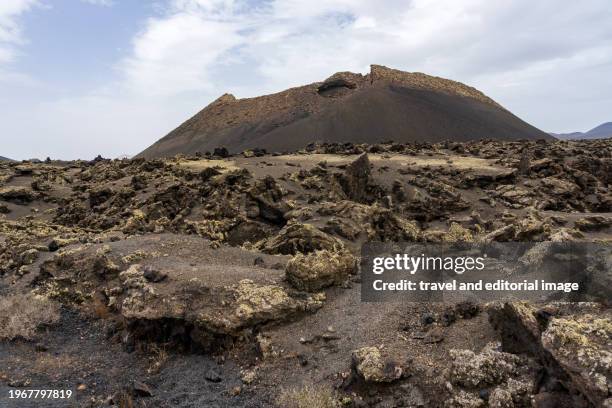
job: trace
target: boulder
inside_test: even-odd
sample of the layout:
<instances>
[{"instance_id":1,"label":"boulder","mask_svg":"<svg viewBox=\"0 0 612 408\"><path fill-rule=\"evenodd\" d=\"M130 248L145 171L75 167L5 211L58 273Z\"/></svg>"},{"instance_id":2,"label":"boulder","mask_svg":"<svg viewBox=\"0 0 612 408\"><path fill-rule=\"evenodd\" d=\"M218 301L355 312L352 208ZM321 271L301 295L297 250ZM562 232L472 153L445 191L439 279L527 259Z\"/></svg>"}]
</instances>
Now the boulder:
<instances>
[{"instance_id":1,"label":"boulder","mask_svg":"<svg viewBox=\"0 0 612 408\"><path fill-rule=\"evenodd\" d=\"M349 198L354 201L361 202L366 199L367 187L370 177L371 172L370 167L370 162L367 153L364 153L346 167L344 177L341 181L342 186L344 191Z\"/></svg>"},{"instance_id":2,"label":"boulder","mask_svg":"<svg viewBox=\"0 0 612 408\"><path fill-rule=\"evenodd\" d=\"M369 240L380 241L413 241L417 240L420 234L420 230L416 223L408 220L399 216L390 210L376 205L366 205L344 200L334 204L321 207L319 211L320 215L333 215L337 216L329 221L332 223L325 228L331 232L336 232L347 239L351 236L356 237L362 229L366 234ZM342 221L341 229L334 228L332 224L338 224Z\"/></svg>"},{"instance_id":3,"label":"boulder","mask_svg":"<svg viewBox=\"0 0 612 408\"><path fill-rule=\"evenodd\" d=\"M343 248L344 246L341 241L309 224L295 223L286 226L275 236L261 243L261 250L266 253L273 254L289 254L294 255L300 253L307 254L319 250L335 251Z\"/></svg>"},{"instance_id":4,"label":"boulder","mask_svg":"<svg viewBox=\"0 0 612 408\"><path fill-rule=\"evenodd\" d=\"M556 177L546 177L541 180L542 185L546 191L553 195L566 197L570 197L576 193L580 190L579 186L574 183L570 181L561 179Z\"/></svg>"},{"instance_id":5,"label":"boulder","mask_svg":"<svg viewBox=\"0 0 612 408\"><path fill-rule=\"evenodd\" d=\"M8 186L0 188L0 199L1 199L18 204L25 204L30 202L35 199L35 195L31 189L25 187L15 186Z\"/></svg>"},{"instance_id":6,"label":"boulder","mask_svg":"<svg viewBox=\"0 0 612 408\"><path fill-rule=\"evenodd\" d=\"M517 169L501 168L493 170L491 169L479 169L477 168L462 176L458 184L462 188L468 188L477 187L484 188L497 183L508 184L515 180Z\"/></svg>"},{"instance_id":7,"label":"boulder","mask_svg":"<svg viewBox=\"0 0 612 408\"><path fill-rule=\"evenodd\" d=\"M146 178L143 175L137 174L131 178L131 184L132 188L136 191L146 188L147 184Z\"/></svg>"},{"instance_id":8,"label":"boulder","mask_svg":"<svg viewBox=\"0 0 612 408\"><path fill-rule=\"evenodd\" d=\"M229 230L227 233L226 239L228 244L234 246L238 246L248 242L255 243L265 238L273 233L270 226L261 222L247 220L238 224Z\"/></svg>"},{"instance_id":9,"label":"boulder","mask_svg":"<svg viewBox=\"0 0 612 408\"><path fill-rule=\"evenodd\" d=\"M611 312L595 304L554 304L538 309L525 302L508 302L489 304L488 312L491 323L501 336L503 350L515 353L527 353L536 357L545 368L547 376L561 383L565 389L580 396L594 406L601 406L610 396L612 380L612 352L610 351L612 334L612 317Z\"/></svg>"},{"instance_id":10,"label":"boulder","mask_svg":"<svg viewBox=\"0 0 612 408\"><path fill-rule=\"evenodd\" d=\"M383 355L380 349L374 346L369 346L352 351L352 366L355 373L360 377L367 382L382 383L388 383L401 379L404 373L404 369L401 364Z\"/></svg>"},{"instance_id":11,"label":"boulder","mask_svg":"<svg viewBox=\"0 0 612 408\"><path fill-rule=\"evenodd\" d=\"M97 207L105 202L112 197L113 191L109 188L98 188L90 190L89 195L89 203L91 208Z\"/></svg>"},{"instance_id":12,"label":"boulder","mask_svg":"<svg viewBox=\"0 0 612 408\"><path fill-rule=\"evenodd\" d=\"M164 217L173 220L178 214L187 214L197 201L197 194L186 185L178 181L164 189L159 190L147 200L147 206L143 209L147 219L152 220Z\"/></svg>"},{"instance_id":13,"label":"boulder","mask_svg":"<svg viewBox=\"0 0 612 408\"><path fill-rule=\"evenodd\" d=\"M544 170L548 168L554 164L553 160L549 158L542 158L544 159L535 160L528 163L526 174L532 173L536 173L540 171Z\"/></svg>"},{"instance_id":14,"label":"boulder","mask_svg":"<svg viewBox=\"0 0 612 408\"><path fill-rule=\"evenodd\" d=\"M323 250L310 253L306 255L298 254L289 261L286 267L286 276L288 281L297 289L309 291L316 291L328 286L341 284L348 279L349 275L355 273L359 262L349 251L333 252Z\"/></svg>"},{"instance_id":15,"label":"boulder","mask_svg":"<svg viewBox=\"0 0 612 408\"><path fill-rule=\"evenodd\" d=\"M592 231L604 230L612 226L612 217L609 217L594 215L592 216L588 216L580 219L575 222L575 226L578 230L587 232Z\"/></svg>"},{"instance_id":16,"label":"boulder","mask_svg":"<svg viewBox=\"0 0 612 408\"><path fill-rule=\"evenodd\" d=\"M539 323L536 318L536 310L533 306L526 302L507 302L503 303L492 303L487 308L490 323L498 332L501 338L502 345L502 349L511 353L528 353L534 355L538 353L539 349L538 343L541 333Z\"/></svg>"},{"instance_id":17,"label":"boulder","mask_svg":"<svg viewBox=\"0 0 612 408\"><path fill-rule=\"evenodd\" d=\"M522 153L521 151L521 156L517 167L518 171L519 174L524 176L529 175L530 171L531 164L531 159L528 153L524 151Z\"/></svg>"},{"instance_id":18,"label":"boulder","mask_svg":"<svg viewBox=\"0 0 612 408\"><path fill-rule=\"evenodd\" d=\"M362 228L359 224L352 220L343 218L332 217L327 221L325 227L322 229L327 233L336 235L348 240L352 241L356 239L362 232Z\"/></svg>"},{"instance_id":19,"label":"boulder","mask_svg":"<svg viewBox=\"0 0 612 408\"><path fill-rule=\"evenodd\" d=\"M463 227L457 223L453 222L450 226L448 232L444 234L442 240L445 242L470 242L474 241L473 233L469 230Z\"/></svg>"},{"instance_id":20,"label":"boulder","mask_svg":"<svg viewBox=\"0 0 612 408\"><path fill-rule=\"evenodd\" d=\"M446 400L444 404L444 408L485 408L485 401L475 394L460 390L457 394L450 398Z\"/></svg>"},{"instance_id":21,"label":"boulder","mask_svg":"<svg viewBox=\"0 0 612 408\"><path fill-rule=\"evenodd\" d=\"M224 147L216 147L213 152L213 156L216 156L222 158L226 158L230 156L228 149Z\"/></svg>"},{"instance_id":22,"label":"boulder","mask_svg":"<svg viewBox=\"0 0 612 408\"><path fill-rule=\"evenodd\" d=\"M164 282L159 283L155 290L145 279L138 276L125 276L124 286L129 286L128 293L121 305L121 316L133 322L163 321L167 319L182 321L187 325L194 325L200 333L236 336L244 329L256 325L285 319L299 312L319 309L322 305L322 298L318 296L297 299L291 296L283 287L273 284L260 284L246 278L233 285L221 286L207 285L200 282L189 282L189 288L181 284L171 288L164 287Z\"/></svg>"},{"instance_id":23,"label":"boulder","mask_svg":"<svg viewBox=\"0 0 612 408\"><path fill-rule=\"evenodd\" d=\"M509 185L504 185L496 190L496 194L502 199L506 206L513 208L522 208L531 205L533 201L533 193L527 189L519 186Z\"/></svg>"},{"instance_id":24,"label":"boulder","mask_svg":"<svg viewBox=\"0 0 612 408\"><path fill-rule=\"evenodd\" d=\"M460 350L454 349L450 351L450 357L451 361L449 373L449 379L455 384L467 387L481 387L491 385L496 385L504 382L514 375L518 374L518 367L521 360L519 356L513 354L497 351L491 348L487 348L480 353L476 353L468 349Z\"/></svg>"},{"instance_id":25,"label":"boulder","mask_svg":"<svg viewBox=\"0 0 612 408\"><path fill-rule=\"evenodd\" d=\"M263 180L258 180L252 188L248 192L249 197L255 204L258 210L252 214L253 218L258 217L275 224L282 225L286 224L285 214L292 209L287 202L283 201L283 197L286 193L279 185L272 176L266 176Z\"/></svg>"},{"instance_id":26,"label":"boulder","mask_svg":"<svg viewBox=\"0 0 612 408\"><path fill-rule=\"evenodd\" d=\"M516 225L517 226L514 239L518 241L539 241L548 239L551 231L551 226L548 219L542 219L538 214L530 214L526 217L521 219Z\"/></svg>"},{"instance_id":27,"label":"boulder","mask_svg":"<svg viewBox=\"0 0 612 408\"><path fill-rule=\"evenodd\" d=\"M568 388L577 390L596 406L600 406L612 393L612 316L599 316L587 314L579 317L553 318L546 329L542 334L541 343L543 350L551 356L553 360L567 376L566 384Z\"/></svg>"}]
</instances>

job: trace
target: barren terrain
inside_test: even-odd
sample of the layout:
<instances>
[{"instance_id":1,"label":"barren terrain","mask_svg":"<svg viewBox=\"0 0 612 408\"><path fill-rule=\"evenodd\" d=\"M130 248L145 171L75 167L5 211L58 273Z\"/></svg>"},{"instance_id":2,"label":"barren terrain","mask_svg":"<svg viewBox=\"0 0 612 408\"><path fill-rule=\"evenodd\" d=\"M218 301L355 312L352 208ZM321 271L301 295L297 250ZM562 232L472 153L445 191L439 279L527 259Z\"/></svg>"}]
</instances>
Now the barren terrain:
<instances>
[{"instance_id":1,"label":"barren terrain","mask_svg":"<svg viewBox=\"0 0 612 408\"><path fill-rule=\"evenodd\" d=\"M258 148L231 155L222 148L209 155L65 162L0 162L0 406L6 406L8 390L35 388L73 389L78 397L69 401L20 402L17 406L224 407L612 407L612 316L608 302L556 303L365 303L360 300L360 247L367 241L416 242L575 241L609 243L612 237L612 139L588 141L495 141L364 144L342 143L314 144L290 154L268 154Z\"/></svg>"}]
</instances>

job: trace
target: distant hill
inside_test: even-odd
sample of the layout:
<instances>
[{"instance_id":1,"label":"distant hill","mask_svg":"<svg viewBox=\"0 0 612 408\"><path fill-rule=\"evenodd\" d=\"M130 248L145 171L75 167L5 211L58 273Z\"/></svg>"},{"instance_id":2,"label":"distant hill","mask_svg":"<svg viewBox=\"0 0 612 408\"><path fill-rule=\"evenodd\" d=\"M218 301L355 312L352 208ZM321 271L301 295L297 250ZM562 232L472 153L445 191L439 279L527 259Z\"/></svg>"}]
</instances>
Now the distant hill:
<instances>
[{"instance_id":1,"label":"distant hill","mask_svg":"<svg viewBox=\"0 0 612 408\"><path fill-rule=\"evenodd\" d=\"M550 135L526 123L476 89L458 82L424 74L404 72L373 64L369 74L364 75L347 72L337 73L324 81L286 90L278 93L253 98L237 99L232 94L225 94L137 156L150 158L211 151L216 147L224 146L233 154L249 148L262 148L272 152L294 151L316 141L331 142L378 143L391 140L400 143L422 141L434 142L446 140L463 141L488 138L505 140L534 139L553 139Z\"/></svg>"},{"instance_id":2,"label":"distant hill","mask_svg":"<svg viewBox=\"0 0 612 408\"><path fill-rule=\"evenodd\" d=\"M587 132L580 132L566 133L560 134L550 133L555 137L560 139L569 140L589 139L612 138L612 122L606 122L592 129Z\"/></svg>"},{"instance_id":3,"label":"distant hill","mask_svg":"<svg viewBox=\"0 0 612 408\"><path fill-rule=\"evenodd\" d=\"M1 156L0 157L0 161L12 161L14 160Z\"/></svg>"},{"instance_id":4,"label":"distant hill","mask_svg":"<svg viewBox=\"0 0 612 408\"><path fill-rule=\"evenodd\" d=\"M607 122L596 127L587 132L586 133L587 138L605 138L612 137L612 122Z\"/></svg>"}]
</instances>

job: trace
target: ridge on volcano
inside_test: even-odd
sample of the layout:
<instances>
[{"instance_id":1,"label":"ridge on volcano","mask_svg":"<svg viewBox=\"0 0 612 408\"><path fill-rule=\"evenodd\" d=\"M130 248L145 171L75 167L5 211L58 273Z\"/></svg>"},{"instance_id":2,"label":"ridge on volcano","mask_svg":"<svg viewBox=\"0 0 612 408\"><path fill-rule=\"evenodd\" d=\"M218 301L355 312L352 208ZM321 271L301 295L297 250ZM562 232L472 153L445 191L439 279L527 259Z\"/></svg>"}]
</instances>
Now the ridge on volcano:
<instances>
[{"instance_id":1,"label":"ridge on volcano","mask_svg":"<svg viewBox=\"0 0 612 408\"><path fill-rule=\"evenodd\" d=\"M399 143L412 142L462 141L484 139L513 140L553 139L550 135L528 124L476 89L458 82L421 73L410 73L373 64L369 73L365 75L348 72L338 72L324 81L289 89L278 93L251 98L238 99L229 93L223 95L164 137L139 154L140 157L151 158L210 151L223 145L233 154L247 149L260 148L273 152L295 151L313 142L346 142L374 144L392 140Z\"/></svg>"}]
</instances>

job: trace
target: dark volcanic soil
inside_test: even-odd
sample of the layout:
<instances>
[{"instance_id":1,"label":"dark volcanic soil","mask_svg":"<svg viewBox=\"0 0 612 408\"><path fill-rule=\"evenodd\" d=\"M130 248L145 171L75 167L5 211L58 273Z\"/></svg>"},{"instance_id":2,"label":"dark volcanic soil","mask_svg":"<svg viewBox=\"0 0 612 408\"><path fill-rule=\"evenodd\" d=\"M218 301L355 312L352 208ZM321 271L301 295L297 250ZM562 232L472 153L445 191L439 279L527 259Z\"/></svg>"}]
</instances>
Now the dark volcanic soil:
<instances>
[{"instance_id":1,"label":"dark volcanic soil","mask_svg":"<svg viewBox=\"0 0 612 408\"><path fill-rule=\"evenodd\" d=\"M212 151L217 147L226 146L233 154L249 148L262 148L272 152L285 152L303 148L313 141L330 142L380 143L391 140L402 143L411 142L437 142L445 140L465 141L489 138L502 140L537 139L552 139L549 135L524 122L475 89L460 83L419 73L408 73L373 64L370 74L337 73L323 82L290 89L276 94L246 99L236 99L231 95L224 95L163 138L141 153L141 157L167 157L178 153L189 154Z\"/></svg>"},{"instance_id":2,"label":"dark volcanic soil","mask_svg":"<svg viewBox=\"0 0 612 408\"><path fill-rule=\"evenodd\" d=\"M0 390L3 400L1 406L5 406L8 391L27 384L27 388L39 388L72 389L78 396L71 402L57 402L43 401L14 403L16 407L108 406L114 397L119 405L124 390L128 396L134 382L143 382L154 390L153 395L146 398L146 406L155 407L256 407L265 406L265 399L247 391L241 395L233 396L227 390L242 384L239 369L232 361L223 362L218 358L202 354L170 352L160 373L154 370L152 360L159 351L127 351L119 344L109 343L108 334L113 328L104 321L85 318L73 312L65 311L57 325L44 333L43 339L34 346L26 343L0 344L0 362L4 381L0 383ZM222 381L212 382L204 377L206 373L216 372ZM80 384L87 385L84 389L76 391Z\"/></svg>"},{"instance_id":3,"label":"dark volcanic soil","mask_svg":"<svg viewBox=\"0 0 612 408\"><path fill-rule=\"evenodd\" d=\"M477 304L453 303L363 303L360 298L361 282L358 269L361 244L372 241L437 243L444 242L551 241L610 242L612 219L610 187L612 141L550 142L504 142L487 140L463 143L379 144L317 144L292 154L271 155L249 150L234 156L179 156L163 160L139 159L0 164L0 406L157 407L609 407L612 378L612 315L606 302L529 304L524 302ZM35 388L73 389L78 397L70 401L8 401L8 391Z\"/></svg>"}]
</instances>

